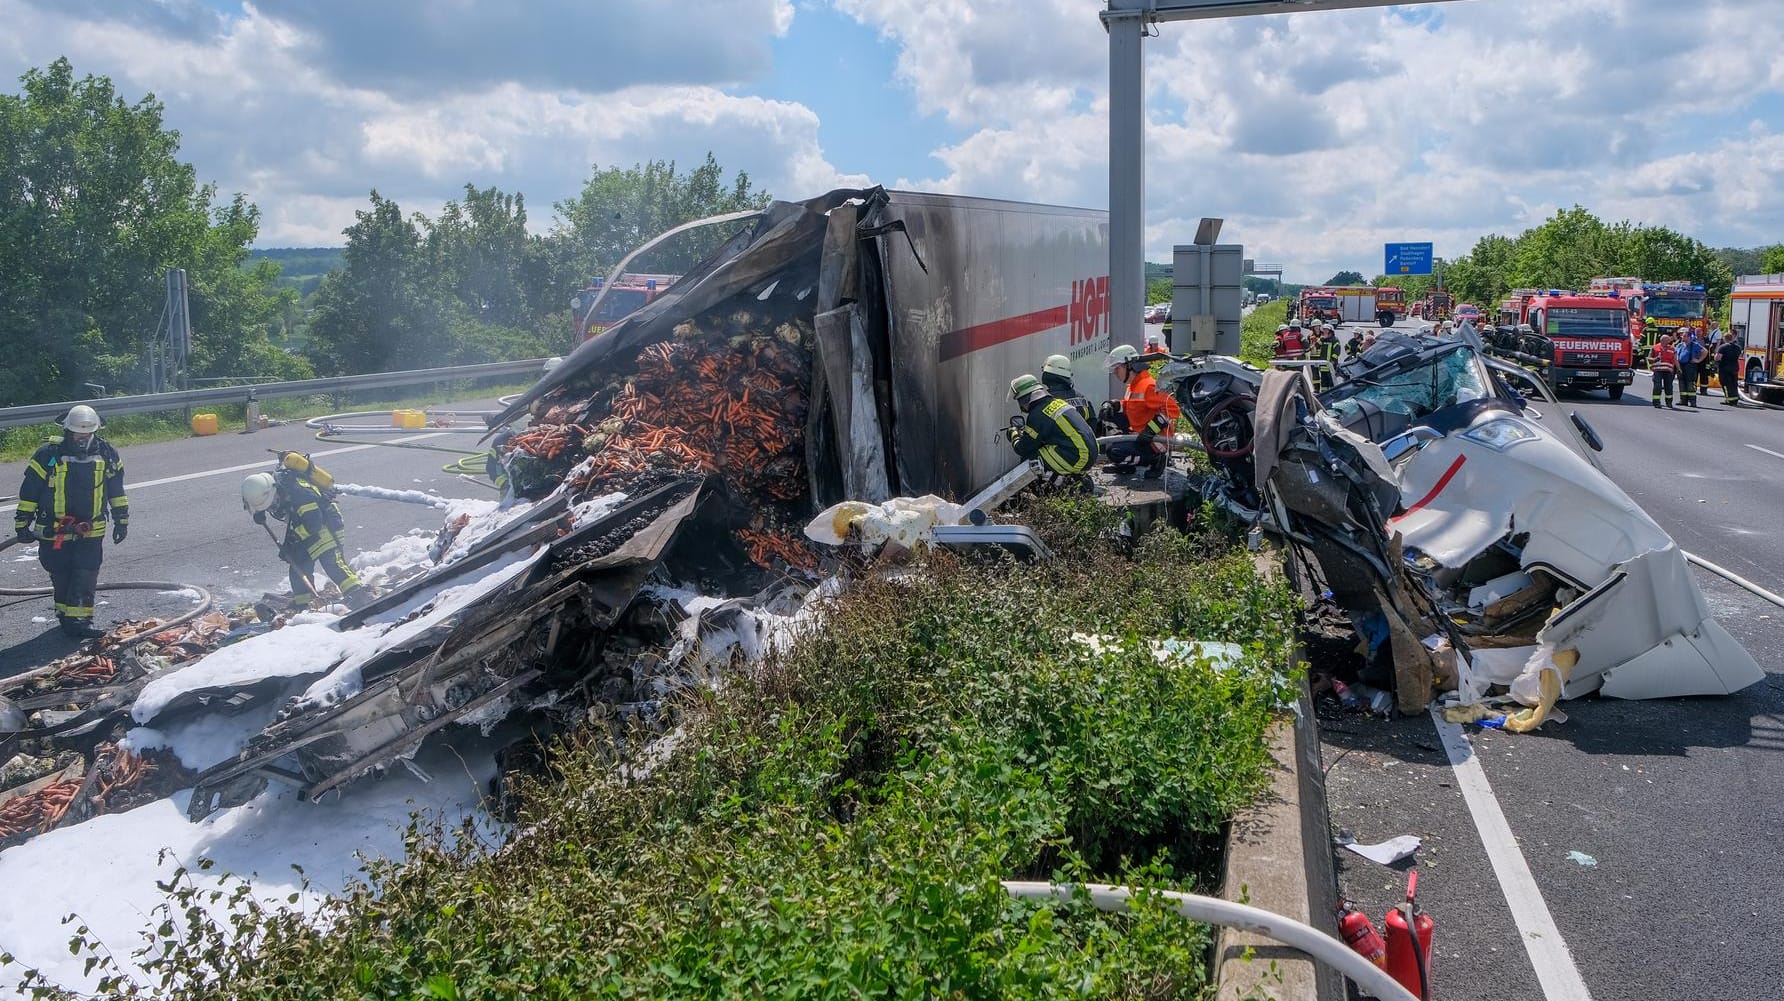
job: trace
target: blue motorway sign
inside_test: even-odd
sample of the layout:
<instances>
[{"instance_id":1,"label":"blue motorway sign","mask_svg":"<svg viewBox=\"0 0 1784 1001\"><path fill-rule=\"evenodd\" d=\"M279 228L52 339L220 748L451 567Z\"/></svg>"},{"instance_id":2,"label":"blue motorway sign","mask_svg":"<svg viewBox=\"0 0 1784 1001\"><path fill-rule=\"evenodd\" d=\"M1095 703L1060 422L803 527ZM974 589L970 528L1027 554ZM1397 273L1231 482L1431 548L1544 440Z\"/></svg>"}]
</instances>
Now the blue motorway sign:
<instances>
[{"instance_id":1,"label":"blue motorway sign","mask_svg":"<svg viewBox=\"0 0 1784 1001\"><path fill-rule=\"evenodd\" d=\"M1390 243L1385 245L1385 263L1384 274L1389 276L1404 275L1432 275L1433 265L1433 243L1425 243Z\"/></svg>"}]
</instances>

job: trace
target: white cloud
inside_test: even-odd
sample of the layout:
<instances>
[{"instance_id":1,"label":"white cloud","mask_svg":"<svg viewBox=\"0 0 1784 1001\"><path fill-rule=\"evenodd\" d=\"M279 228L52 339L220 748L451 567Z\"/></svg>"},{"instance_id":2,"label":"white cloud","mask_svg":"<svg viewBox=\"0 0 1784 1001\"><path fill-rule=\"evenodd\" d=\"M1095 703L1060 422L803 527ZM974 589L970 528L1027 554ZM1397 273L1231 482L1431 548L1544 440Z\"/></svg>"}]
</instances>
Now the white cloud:
<instances>
[{"instance_id":1,"label":"white cloud","mask_svg":"<svg viewBox=\"0 0 1784 1001\"><path fill-rule=\"evenodd\" d=\"M1384 241L1430 238L1441 254L1460 255L1485 232L1516 232L1577 201L1604 216L1669 225L1714 244L1773 242L1784 228L1784 186L1777 185L1784 121L1762 120L1747 134L1720 138L1704 121L1784 90L1784 62L1762 57L1729 59L1731 38L1748 54L1780 51L1784 30L1768 0L1500 0L1394 11L1371 10L1165 25L1145 43L1148 57L1147 258L1162 260L1203 214L1226 217L1225 236L1247 243L1251 257L1284 260L1295 278L1315 280L1350 266L1374 274ZM900 46L899 77L918 105L970 134L935 151L946 172L920 182L951 191L1102 206L1107 192L1106 43L1094 0L985 0L965 12L916 0L836 0L838 6Z\"/></svg>"},{"instance_id":2,"label":"white cloud","mask_svg":"<svg viewBox=\"0 0 1784 1001\"><path fill-rule=\"evenodd\" d=\"M0 0L0 21L15 29L0 39L0 72L12 77L66 53L78 72L109 76L130 100L151 91L166 103L167 124L182 131L182 155L225 192L243 191L262 208L261 244L335 245L374 186L408 211L434 212L468 182L526 194L534 227L549 226L552 202L575 195L593 165L613 166L660 158L696 166L710 149L727 170L747 170L760 188L794 196L863 180L838 173L819 146L817 116L802 104L732 92L729 78L759 70L770 39L790 29L795 9L785 0L724 0L722 10L687 0L682 11L651 4L647 25L631 24L647 4L602 14L606 32L592 29L588 5L420 4L311 5L264 0L226 18L186 0L144 4L115 11L92 0L66 6L42 0ZM547 40L528 49L521 35Z\"/></svg>"}]
</instances>

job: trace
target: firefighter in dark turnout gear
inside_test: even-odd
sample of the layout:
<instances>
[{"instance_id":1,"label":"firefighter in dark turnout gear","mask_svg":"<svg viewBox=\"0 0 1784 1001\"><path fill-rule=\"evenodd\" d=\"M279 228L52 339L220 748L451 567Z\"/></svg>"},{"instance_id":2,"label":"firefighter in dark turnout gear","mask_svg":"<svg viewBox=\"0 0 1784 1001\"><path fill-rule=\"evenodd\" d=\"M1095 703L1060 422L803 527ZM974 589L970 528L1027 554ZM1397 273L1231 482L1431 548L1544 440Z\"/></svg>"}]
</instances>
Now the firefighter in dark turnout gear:
<instances>
[{"instance_id":1,"label":"firefighter in dark turnout gear","mask_svg":"<svg viewBox=\"0 0 1784 1001\"><path fill-rule=\"evenodd\" d=\"M1083 416L1087 425L1094 427L1096 420L1095 410L1089 400L1076 389L1072 377L1072 365L1068 355L1054 354L1045 359L1040 381L1049 394L1065 401Z\"/></svg>"},{"instance_id":2,"label":"firefighter in dark turnout gear","mask_svg":"<svg viewBox=\"0 0 1784 1001\"><path fill-rule=\"evenodd\" d=\"M1318 391L1323 392L1334 388L1336 367L1340 359L1339 347L1335 331L1330 326L1316 325L1314 332L1315 338L1309 356L1325 363L1315 370L1315 380Z\"/></svg>"},{"instance_id":3,"label":"firefighter in dark turnout gear","mask_svg":"<svg viewBox=\"0 0 1784 1001\"><path fill-rule=\"evenodd\" d=\"M96 434L102 424L92 407L77 404L62 421L63 436L38 448L26 466L15 516L15 531L20 544L38 543L40 563L52 579L55 611L62 631L71 638L94 638L104 633L92 624L98 577L103 557L103 541L109 523L114 543L122 543L128 534L128 501L125 493L123 463L117 451Z\"/></svg>"},{"instance_id":4,"label":"firefighter in dark turnout gear","mask_svg":"<svg viewBox=\"0 0 1784 1001\"><path fill-rule=\"evenodd\" d=\"M317 563L336 584L350 607L357 607L366 597L364 586L344 558L344 521L332 494L318 487L311 479L283 466L277 473L255 473L244 479L242 486L243 504L258 524L265 525L268 514L287 525L279 550L280 558L288 564L292 608L306 608L315 599L310 572Z\"/></svg>"},{"instance_id":5,"label":"firefighter in dark turnout gear","mask_svg":"<svg viewBox=\"0 0 1784 1001\"><path fill-rule=\"evenodd\" d=\"M1038 459L1049 473L1088 485L1086 474L1097 458L1096 438L1089 424L1078 410L1067 401L1049 393L1039 380L1030 375L1022 375L1011 381L1010 396L1026 411L1023 426L1011 428L1009 438L1012 446L1022 459Z\"/></svg>"}]
</instances>

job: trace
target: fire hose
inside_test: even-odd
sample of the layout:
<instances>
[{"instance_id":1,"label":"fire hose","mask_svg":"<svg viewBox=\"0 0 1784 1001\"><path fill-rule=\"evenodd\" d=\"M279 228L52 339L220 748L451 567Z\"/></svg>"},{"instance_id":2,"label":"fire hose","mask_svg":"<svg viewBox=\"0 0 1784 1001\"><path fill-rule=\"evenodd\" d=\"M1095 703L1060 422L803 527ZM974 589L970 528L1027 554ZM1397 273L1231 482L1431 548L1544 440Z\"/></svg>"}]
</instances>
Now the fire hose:
<instances>
[{"instance_id":1,"label":"fire hose","mask_svg":"<svg viewBox=\"0 0 1784 1001\"><path fill-rule=\"evenodd\" d=\"M1241 930L1289 945L1349 977L1364 993L1386 1001L1419 1001L1386 972L1352 950L1347 944L1308 925L1259 908L1215 898L1167 890L1153 890L1146 893L1166 901L1179 915L1197 921ZM1103 884L1053 884L1044 882L1004 881L1002 885L1013 898L1035 901L1055 900L1068 903L1082 893L1093 907L1106 912L1125 912L1136 894L1125 887Z\"/></svg>"},{"instance_id":2,"label":"fire hose","mask_svg":"<svg viewBox=\"0 0 1784 1001\"><path fill-rule=\"evenodd\" d=\"M306 419L305 426L316 431L316 440L337 443L376 445L388 447L435 451L459 456L454 460L441 466L442 471L496 489L495 484L479 477L485 452L419 442L406 442L350 437L354 435L386 436L414 433L417 429L394 427L387 422L393 410L342 413ZM430 425L424 430L428 433L484 434L484 429L476 424L438 426ZM493 415L488 411L427 411L430 416L436 414L451 418L461 417L486 418ZM341 422L365 418L386 418L385 424L357 424Z\"/></svg>"},{"instance_id":3,"label":"fire hose","mask_svg":"<svg viewBox=\"0 0 1784 1001\"><path fill-rule=\"evenodd\" d=\"M171 591L190 591L198 593L201 600L196 606L151 630L147 630L117 644L115 649L122 650L146 640L150 635L181 625L198 617L213 608L214 598L207 589L190 584L156 581L121 581L97 584L96 591L136 590ZM40 597L53 595L54 591L52 587L20 588L0 587L0 597ZM0 552L18 543L18 538L0 540ZM22 681L34 676L31 671L8 679L9 684Z\"/></svg>"}]
</instances>

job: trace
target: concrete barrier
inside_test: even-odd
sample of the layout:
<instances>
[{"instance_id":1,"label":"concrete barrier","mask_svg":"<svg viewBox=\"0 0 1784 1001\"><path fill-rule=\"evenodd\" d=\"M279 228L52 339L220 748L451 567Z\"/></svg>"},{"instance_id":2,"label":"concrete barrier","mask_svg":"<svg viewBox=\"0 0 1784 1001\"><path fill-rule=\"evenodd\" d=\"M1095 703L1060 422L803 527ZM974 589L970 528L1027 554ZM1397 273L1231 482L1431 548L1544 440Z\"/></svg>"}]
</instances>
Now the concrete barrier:
<instances>
[{"instance_id":1,"label":"concrete barrier","mask_svg":"<svg viewBox=\"0 0 1784 1001\"><path fill-rule=\"evenodd\" d=\"M1297 920L1336 936L1336 884L1317 722L1307 684L1302 680L1295 716L1278 721L1269 731L1269 749L1274 762L1266 792L1256 805L1236 816L1229 826L1221 896ZM1300 952L1259 936L1223 928L1216 941L1215 970L1218 1001L1341 1001L1345 996L1343 977ZM1280 577L1280 569L1270 557L1259 556L1259 575ZM1297 647L1294 658L1306 659Z\"/></svg>"}]
</instances>

